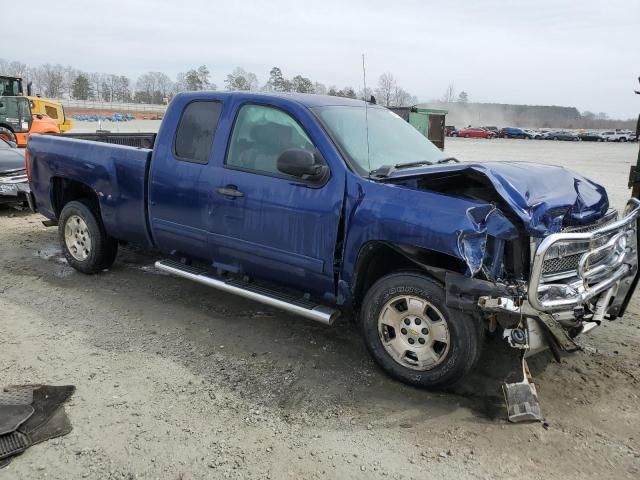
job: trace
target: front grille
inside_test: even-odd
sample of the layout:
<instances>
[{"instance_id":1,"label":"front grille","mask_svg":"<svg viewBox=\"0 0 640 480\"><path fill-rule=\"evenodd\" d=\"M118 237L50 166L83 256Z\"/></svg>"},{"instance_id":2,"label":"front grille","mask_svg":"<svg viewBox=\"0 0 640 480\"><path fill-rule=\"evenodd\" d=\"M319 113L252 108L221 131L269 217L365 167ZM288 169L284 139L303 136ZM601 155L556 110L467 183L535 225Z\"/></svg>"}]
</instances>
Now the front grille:
<instances>
[{"instance_id":1,"label":"front grille","mask_svg":"<svg viewBox=\"0 0 640 480\"><path fill-rule=\"evenodd\" d=\"M543 264L543 275L554 275L560 273L576 272L579 264L580 259L584 253L583 251L582 253L555 258L545 260ZM607 253L603 252L593 257L591 263L595 264L602 260L606 257Z\"/></svg>"},{"instance_id":2,"label":"front grille","mask_svg":"<svg viewBox=\"0 0 640 480\"><path fill-rule=\"evenodd\" d=\"M588 225L576 226L571 226L563 229L562 232L565 233L588 233L605 226L617 220L617 210L613 208L610 208L604 217L594 223Z\"/></svg>"},{"instance_id":3,"label":"front grille","mask_svg":"<svg viewBox=\"0 0 640 480\"><path fill-rule=\"evenodd\" d=\"M565 276L574 275L577 271L580 259L587 250L586 245L583 251L569 255L550 258L546 258L543 263L543 268L542 270L543 276L555 276L565 274ZM588 233L607 225L617 220L617 211L611 208L604 217L596 222L588 225L569 227L562 229L563 233ZM596 264L607 256L607 251L592 257L591 264Z\"/></svg>"}]
</instances>

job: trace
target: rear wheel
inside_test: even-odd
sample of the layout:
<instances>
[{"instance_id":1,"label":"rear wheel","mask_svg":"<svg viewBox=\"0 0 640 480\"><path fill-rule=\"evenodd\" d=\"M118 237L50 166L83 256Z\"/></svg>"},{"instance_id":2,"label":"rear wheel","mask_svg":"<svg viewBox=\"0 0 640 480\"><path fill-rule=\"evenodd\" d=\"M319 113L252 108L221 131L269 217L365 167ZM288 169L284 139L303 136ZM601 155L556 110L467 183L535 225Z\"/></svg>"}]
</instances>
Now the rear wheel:
<instances>
[{"instance_id":1,"label":"rear wheel","mask_svg":"<svg viewBox=\"0 0 640 480\"><path fill-rule=\"evenodd\" d=\"M394 378L413 386L434 388L448 386L460 380L478 361L482 347L483 333L482 325L470 316L446 307L444 288L433 280L419 273L403 272L386 276L376 282L366 294L361 312L361 324L366 345L370 353L379 365Z\"/></svg>"},{"instance_id":2,"label":"rear wheel","mask_svg":"<svg viewBox=\"0 0 640 480\"><path fill-rule=\"evenodd\" d=\"M95 209L88 200L81 200L67 203L62 210L58 223L59 238L65 258L71 266L82 273L91 274L97 273L111 266L115 260L117 253L117 241L106 234L99 216L95 214Z\"/></svg>"},{"instance_id":3,"label":"rear wheel","mask_svg":"<svg viewBox=\"0 0 640 480\"><path fill-rule=\"evenodd\" d=\"M9 142L17 143L17 139L14 133L10 130L4 127L0 127L0 138Z\"/></svg>"},{"instance_id":4,"label":"rear wheel","mask_svg":"<svg viewBox=\"0 0 640 480\"><path fill-rule=\"evenodd\" d=\"M627 139L623 137L621 139L620 137L620 142L621 142L623 143L627 141Z\"/></svg>"}]
</instances>

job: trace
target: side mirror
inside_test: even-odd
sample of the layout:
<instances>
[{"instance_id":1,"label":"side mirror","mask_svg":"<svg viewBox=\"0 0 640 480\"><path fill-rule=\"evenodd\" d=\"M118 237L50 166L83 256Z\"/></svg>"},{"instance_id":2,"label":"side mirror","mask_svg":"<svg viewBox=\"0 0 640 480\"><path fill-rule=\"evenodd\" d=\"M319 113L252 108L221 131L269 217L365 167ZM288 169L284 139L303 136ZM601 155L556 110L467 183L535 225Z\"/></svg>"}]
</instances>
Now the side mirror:
<instances>
[{"instance_id":1,"label":"side mirror","mask_svg":"<svg viewBox=\"0 0 640 480\"><path fill-rule=\"evenodd\" d=\"M280 172L307 180L320 180L324 175L326 171L326 166L318 162L314 153L308 150L296 149L291 149L283 152L279 157L277 161L277 167Z\"/></svg>"}]
</instances>

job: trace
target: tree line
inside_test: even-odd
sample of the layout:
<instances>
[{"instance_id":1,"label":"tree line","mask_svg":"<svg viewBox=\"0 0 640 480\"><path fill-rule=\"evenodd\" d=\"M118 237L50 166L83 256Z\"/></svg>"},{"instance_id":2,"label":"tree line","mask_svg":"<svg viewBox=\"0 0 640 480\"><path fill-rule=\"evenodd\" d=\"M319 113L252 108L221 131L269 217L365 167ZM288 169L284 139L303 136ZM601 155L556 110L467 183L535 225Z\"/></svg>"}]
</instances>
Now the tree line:
<instances>
[{"instance_id":1,"label":"tree line","mask_svg":"<svg viewBox=\"0 0 640 480\"><path fill-rule=\"evenodd\" d=\"M18 61L8 61L0 58L0 74L21 77L32 84L32 92L50 98L157 104L165 104L178 93L188 91L217 90L218 86L211 81L211 72L205 64L177 74L175 80L162 72L146 72L133 81L127 75L99 72L86 72L70 66L46 64L32 67ZM376 88L356 91L352 86L339 87L334 85L329 86L299 74L287 79L279 67L275 66L269 72L268 79L262 85L256 74L238 67L225 76L223 88L228 91L256 91L312 93L370 100L373 95L379 104L386 106L409 106L417 103L417 98L400 86L396 77L390 73L384 73L378 79Z\"/></svg>"}]
</instances>

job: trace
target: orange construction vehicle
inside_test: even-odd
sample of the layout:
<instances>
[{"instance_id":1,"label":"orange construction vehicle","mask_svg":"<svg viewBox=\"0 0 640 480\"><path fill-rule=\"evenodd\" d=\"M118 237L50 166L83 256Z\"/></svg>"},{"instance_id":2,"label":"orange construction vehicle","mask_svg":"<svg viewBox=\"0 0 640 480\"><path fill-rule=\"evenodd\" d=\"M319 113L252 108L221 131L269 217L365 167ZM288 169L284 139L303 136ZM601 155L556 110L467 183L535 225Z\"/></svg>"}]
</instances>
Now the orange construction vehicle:
<instances>
[{"instance_id":1,"label":"orange construction vehicle","mask_svg":"<svg viewBox=\"0 0 640 480\"><path fill-rule=\"evenodd\" d=\"M0 96L0 137L8 141L15 143L20 147L25 147L30 134L35 133L60 133L60 129L56 121L46 115L36 114L32 113L30 100L26 97L22 96Z\"/></svg>"},{"instance_id":2,"label":"orange construction vehicle","mask_svg":"<svg viewBox=\"0 0 640 480\"><path fill-rule=\"evenodd\" d=\"M67 132L73 127L73 121L66 117L61 101L44 98L38 95L32 95L30 81L26 86L26 96L25 94L23 79L19 77L6 76L0 75L0 96L25 96L29 99L32 114L37 115L45 115L54 120L58 124L59 132Z\"/></svg>"}]
</instances>

